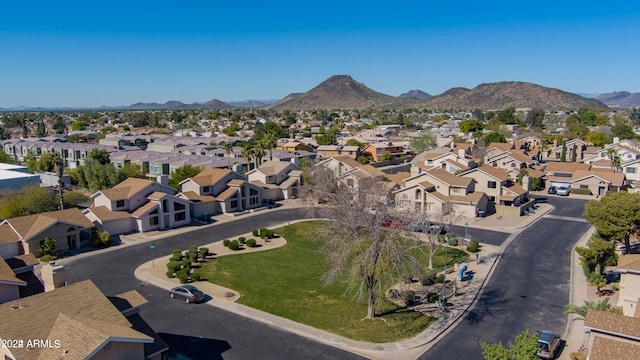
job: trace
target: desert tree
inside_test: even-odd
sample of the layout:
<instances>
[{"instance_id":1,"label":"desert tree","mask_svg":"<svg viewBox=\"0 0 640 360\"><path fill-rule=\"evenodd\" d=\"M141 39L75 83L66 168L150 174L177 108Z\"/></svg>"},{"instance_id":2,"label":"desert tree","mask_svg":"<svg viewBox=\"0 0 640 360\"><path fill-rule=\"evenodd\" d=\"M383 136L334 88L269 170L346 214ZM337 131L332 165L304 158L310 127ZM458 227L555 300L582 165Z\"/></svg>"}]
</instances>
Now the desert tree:
<instances>
[{"instance_id":1,"label":"desert tree","mask_svg":"<svg viewBox=\"0 0 640 360\"><path fill-rule=\"evenodd\" d=\"M413 147L416 153L421 153L425 151L433 149L437 147L436 137L435 134L430 131L426 131L418 136L411 139L409 143L411 147Z\"/></svg>"},{"instance_id":2,"label":"desert tree","mask_svg":"<svg viewBox=\"0 0 640 360\"><path fill-rule=\"evenodd\" d=\"M331 171L317 167L309 181L307 194L311 194L316 199L320 199L321 205L314 207L322 216L331 220L321 235L325 240L324 252L329 268L322 279L327 283L332 283L346 278L351 291L359 298L365 298L368 306L366 319L374 319L376 300L382 296L384 286L398 279L419 274L420 270L418 261L414 258L410 250L416 243L404 237L401 224L392 207L388 206L390 198L390 186L382 178L374 177L361 178L357 183L338 182Z\"/></svg>"},{"instance_id":3,"label":"desert tree","mask_svg":"<svg viewBox=\"0 0 640 360\"><path fill-rule=\"evenodd\" d=\"M594 225L600 235L606 239L623 241L625 245L625 253L630 253L630 235L637 234L640 227L640 195L636 194L632 194L625 191L622 191L606 196L599 200L591 200L585 205L584 216L588 222Z\"/></svg>"}]
</instances>

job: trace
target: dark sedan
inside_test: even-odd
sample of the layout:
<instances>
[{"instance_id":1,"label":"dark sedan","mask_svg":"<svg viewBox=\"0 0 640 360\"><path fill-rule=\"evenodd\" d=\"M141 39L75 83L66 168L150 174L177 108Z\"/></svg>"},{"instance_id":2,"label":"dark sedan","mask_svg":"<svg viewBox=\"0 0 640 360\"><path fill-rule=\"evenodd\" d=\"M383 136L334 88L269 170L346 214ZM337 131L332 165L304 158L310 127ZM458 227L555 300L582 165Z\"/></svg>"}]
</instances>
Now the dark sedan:
<instances>
[{"instance_id":1,"label":"dark sedan","mask_svg":"<svg viewBox=\"0 0 640 360\"><path fill-rule=\"evenodd\" d=\"M175 287L170 290L170 298L177 298L183 300L187 303L198 302L202 301L204 298L204 293L194 286L190 285L184 285Z\"/></svg>"}]
</instances>

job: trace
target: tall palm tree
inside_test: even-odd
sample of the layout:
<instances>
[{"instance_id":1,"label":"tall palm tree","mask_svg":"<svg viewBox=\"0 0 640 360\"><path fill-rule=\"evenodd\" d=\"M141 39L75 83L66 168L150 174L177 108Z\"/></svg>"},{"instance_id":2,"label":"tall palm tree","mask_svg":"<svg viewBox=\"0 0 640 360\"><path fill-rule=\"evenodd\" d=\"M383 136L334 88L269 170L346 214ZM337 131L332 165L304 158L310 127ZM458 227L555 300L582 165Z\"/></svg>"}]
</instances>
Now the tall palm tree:
<instances>
[{"instance_id":1,"label":"tall palm tree","mask_svg":"<svg viewBox=\"0 0 640 360\"><path fill-rule=\"evenodd\" d=\"M274 131L270 130L265 133L260 141L260 146L265 149L268 149L269 151L270 160L273 160L272 154L272 150L276 147L279 137L277 133Z\"/></svg>"},{"instance_id":2,"label":"tall palm tree","mask_svg":"<svg viewBox=\"0 0 640 360\"><path fill-rule=\"evenodd\" d=\"M54 165L54 170L58 178L58 187L60 202L60 210L64 210L64 197L63 199L64 185L63 179L64 171L64 161L60 155L56 153L53 159Z\"/></svg>"},{"instance_id":3,"label":"tall palm tree","mask_svg":"<svg viewBox=\"0 0 640 360\"><path fill-rule=\"evenodd\" d=\"M603 300L589 301L585 300L584 305L580 306L573 304L569 304L565 305L564 310L564 314L574 314L578 316L573 320L584 320L589 309L605 311L617 313L621 313L621 309L614 306L608 302L610 298L606 298Z\"/></svg>"},{"instance_id":4,"label":"tall palm tree","mask_svg":"<svg viewBox=\"0 0 640 360\"><path fill-rule=\"evenodd\" d=\"M259 147L256 147L252 149L253 156L255 160L255 168L259 167L261 160L266 154L265 150L263 148Z\"/></svg>"},{"instance_id":5,"label":"tall palm tree","mask_svg":"<svg viewBox=\"0 0 640 360\"><path fill-rule=\"evenodd\" d=\"M248 147L243 147L241 151L241 155L247 162L247 172L250 171L250 167L251 161L252 155L253 157L252 149Z\"/></svg>"},{"instance_id":6,"label":"tall palm tree","mask_svg":"<svg viewBox=\"0 0 640 360\"><path fill-rule=\"evenodd\" d=\"M227 155L228 163L228 167L230 167L230 156L233 150L233 144L230 142L225 142L223 145L223 149L224 149Z\"/></svg>"},{"instance_id":7,"label":"tall palm tree","mask_svg":"<svg viewBox=\"0 0 640 360\"><path fill-rule=\"evenodd\" d=\"M613 160L614 158L617 154L617 149L613 147L608 147L606 153L609 158L609 159Z\"/></svg>"}]
</instances>

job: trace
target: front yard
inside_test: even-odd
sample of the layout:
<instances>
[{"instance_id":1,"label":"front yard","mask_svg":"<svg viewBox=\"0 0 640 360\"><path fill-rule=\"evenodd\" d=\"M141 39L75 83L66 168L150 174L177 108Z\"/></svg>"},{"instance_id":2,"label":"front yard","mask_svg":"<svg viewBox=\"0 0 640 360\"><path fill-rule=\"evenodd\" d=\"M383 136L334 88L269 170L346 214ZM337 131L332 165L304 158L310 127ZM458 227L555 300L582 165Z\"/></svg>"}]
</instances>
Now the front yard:
<instances>
[{"instance_id":1,"label":"front yard","mask_svg":"<svg viewBox=\"0 0 640 360\"><path fill-rule=\"evenodd\" d=\"M390 301L379 301L376 321L363 321L368 310L365 302L354 299L352 294L346 292L347 288L345 281L325 286L321 279L327 268L321 248L322 240L317 237L317 228L324 225L319 221L298 223L274 231L288 240L286 246L268 251L221 257L206 262L199 271L203 279L235 290L241 293L240 303L279 316L352 339L377 343L392 342L414 337L428 327L435 319L417 312L398 307ZM467 254L461 250L448 248L447 265L467 260ZM441 270L444 262L444 249L436 254L434 262ZM419 258L426 265L426 256ZM392 285L390 280L385 285L385 289Z\"/></svg>"}]
</instances>

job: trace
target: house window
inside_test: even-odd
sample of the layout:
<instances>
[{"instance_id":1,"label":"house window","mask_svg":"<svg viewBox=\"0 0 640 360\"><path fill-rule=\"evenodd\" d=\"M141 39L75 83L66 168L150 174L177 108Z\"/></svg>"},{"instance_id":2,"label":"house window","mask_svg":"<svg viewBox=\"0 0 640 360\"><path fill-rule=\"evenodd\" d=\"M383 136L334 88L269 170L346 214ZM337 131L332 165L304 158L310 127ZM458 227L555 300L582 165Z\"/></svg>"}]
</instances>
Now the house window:
<instances>
[{"instance_id":1,"label":"house window","mask_svg":"<svg viewBox=\"0 0 640 360\"><path fill-rule=\"evenodd\" d=\"M581 189L588 189L589 188L588 185L582 185L581 183L580 188Z\"/></svg>"},{"instance_id":2,"label":"house window","mask_svg":"<svg viewBox=\"0 0 640 360\"><path fill-rule=\"evenodd\" d=\"M625 170L626 173L635 174L636 172L636 168L631 167L627 167Z\"/></svg>"},{"instance_id":3,"label":"house window","mask_svg":"<svg viewBox=\"0 0 640 360\"><path fill-rule=\"evenodd\" d=\"M205 193L209 193L210 191L210 186L205 186L202 188L202 192Z\"/></svg>"},{"instance_id":4,"label":"house window","mask_svg":"<svg viewBox=\"0 0 640 360\"><path fill-rule=\"evenodd\" d=\"M178 211L185 210L185 205L177 202L174 202L174 211Z\"/></svg>"},{"instance_id":5,"label":"house window","mask_svg":"<svg viewBox=\"0 0 640 360\"><path fill-rule=\"evenodd\" d=\"M462 189L461 188L457 188L453 187L455 188L451 188L452 193L461 193L462 191Z\"/></svg>"},{"instance_id":6,"label":"house window","mask_svg":"<svg viewBox=\"0 0 640 360\"><path fill-rule=\"evenodd\" d=\"M256 196L258 195L258 191L252 188L251 187L249 192L250 196Z\"/></svg>"},{"instance_id":7,"label":"house window","mask_svg":"<svg viewBox=\"0 0 640 360\"><path fill-rule=\"evenodd\" d=\"M561 153L560 152L556 152L555 155L555 157L559 158L561 155Z\"/></svg>"},{"instance_id":8,"label":"house window","mask_svg":"<svg viewBox=\"0 0 640 360\"><path fill-rule=\"evenodd\" d=\"M149 217L149 225L152 226L158 225L159 221L159 217L157 216L151 216L153 217Z\"/></svg>"},{"instance_id":9,"label":"house window","mask_svg":"<svg viewBox=\"0 0 640 360\"><path fill-rule=\"evenodd\" d=\"M514 168L516 167L516 164L515 163L511 163L511 167Z\"/></svg>"},{"instance_id":10,"label":"house window","mask_svg":"<svg viewBox=\"0 0 640 360\"><path fill-rule=\"evenodd\" d=\"M160 173L160 167L158 166L154 166L154 172L156 173Z\"/></svg>"},{"instance_id":11,"label":"house window","mask_svg":"<svg viewBox=\"0 0 640 360\"><path fill-rule=\"evenodd\" d=\"M238 206L238 201L236 200L232 200L230 203L230 207L233 208L237 208Z\"/></svg>"},{"instance_id":12,"label":"house window","mask_svg":"<svg viewBox=\"0 0 640 360\"><path fill-rule=\"evenodd\" d=\"M433 161L431 160L427 160L427 164L429 164L429 165L433 163Z\"/></svg>"},{"instance_id":13,"label":"house window","mask_svg":"<svg viewBox=\"0 0 640 360\"><path fill-rule=\"evenodd\" d=\"M186 212L179 212L174 215L174 219L176 222L185 220L186 218Z\"/></svg>"},{"instance_id":14,"label":"house window","mask_svg":"<svg viewBox=\"0 0 640 360\"><path fill-rule=\"evenodd\" d=\"M125 206L125 200L120 200L116 201L116 208L121 208Z\"/></svg>"},{"instance_id":15,"label":"house window","mask_svg":"<svg viewBox=\"0 0 640 360\"><path fill-rule=\"evenodd\" d=\"M487 183L488 188L496 189L495 188L497 187L497 183L494 181L488 181L488 185Z\"/></svg>"}]
</instances>

